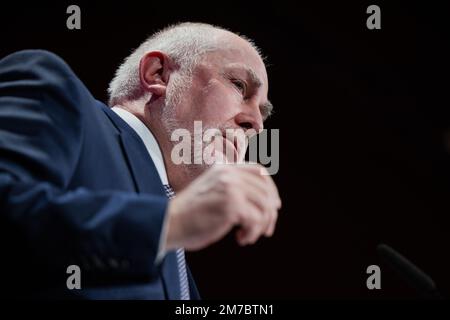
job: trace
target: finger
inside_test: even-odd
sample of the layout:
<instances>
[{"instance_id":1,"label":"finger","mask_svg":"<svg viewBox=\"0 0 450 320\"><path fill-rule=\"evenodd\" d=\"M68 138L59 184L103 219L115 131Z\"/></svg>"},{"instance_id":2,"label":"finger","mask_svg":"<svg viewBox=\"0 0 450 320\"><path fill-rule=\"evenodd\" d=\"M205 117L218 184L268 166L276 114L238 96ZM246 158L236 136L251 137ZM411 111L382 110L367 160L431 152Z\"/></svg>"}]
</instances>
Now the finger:
<instances>
[{"instance_id":1,"label":"finger","mask_svg":"<svg viewBox=\"0 0 450 320\"><path fill-rule=\"evenodd\" d=\"M269 237L270 235L270 233L269 233L272 227L273 221L275 217L275 213L276 209L274 209L269 212L269 220L266 229L264 231L264 236Z\"/></svg>"},{"instance_id":2,"label":"finger","mask_svg":"<svg viewBox=\"0 0 450 320\"><path fill-rule=\"evenodd\" d=\"M276 203L270 192L266 183L251 175L247 174L241 174L239 181L239 185L246 197L254 203L260 209L265 212L269 212L272 208L276 208Z\"/></svg>"},{"instance_id":3,"label":"finger","mask_svg":"<svg viewBox=\"0 0 450 320\"><path fill-rule=\"evenodd\" d=\"M274 196L276 199L278 205L278 209L281 208L281 199L279 194L278 189L275 183L272 178L269 174L266 168L261 166L264 173L262 176L267 182L270 186Z\"/></svg>"},{"instance_id":4,"label":"finger","mask_svg":"<svg viewBox=\"0 0 450 320\"><path fill-rule=\"evenodd\" d=\"M265 234L265 236L270 237L274 234L275 229L278 217L278 212L276 209L271 216L271 220Z\"/></svg>"},{"instance_id":5,"label":"finger","mask_svg":"<svg viewBox=\"0 0 450 320\"><path fill-rule=\"evenodd\" d=\"M264 234L268 234L268 230L269 230L277 210L277 203L270 194L270 192L266 183L251 175L242 175L242 183L246 183L242 188L242 189L246 196L261 212L265 216L263 217L265 226L262 232Z\"/></svg>"},{"instance_id":6,"label":"finger","mask_svg":"<svg viewBox=\"0 0 450 320\"><path fill-rule=\"evenodd\" d=\"M238 169L240 174L244 174L253 176L254 177L263 182L268 183L270 189L274 189L271 191L277 191L276 187L271 179L261 174L261 172L260 168L264 168L262 166L258 165L245 165L243 166L236 166ZM274 193L277 194L277 192Z\"/></svg>"},{"instance_id":7,"label":"finger","mask_svg":"<svg viewBox=\"0 0 450 320\"><path fill-rule=\"evenodd\" d=\"M256 188L262 191L268 198L272 200L274 207L279 209L281 206L281 200L279 196L277 188L272 179L268 176L263 176L258 173L254 170L248 171L240 171L242 178Z\"/></svg>"},{"instance_id":8,"label":"finger","mask_svg":"<svg viewBox=\"0 0 450 320\"><path fill-rule=\"evenodd\" d=\"M240 234L240 244L242 245L251 244L255 242L263 232L267 226L267 221L263 217L263 216L255 206L251 204L244 207L241 215L240 224L243 230Z\"/></svg>"}]
</instances>

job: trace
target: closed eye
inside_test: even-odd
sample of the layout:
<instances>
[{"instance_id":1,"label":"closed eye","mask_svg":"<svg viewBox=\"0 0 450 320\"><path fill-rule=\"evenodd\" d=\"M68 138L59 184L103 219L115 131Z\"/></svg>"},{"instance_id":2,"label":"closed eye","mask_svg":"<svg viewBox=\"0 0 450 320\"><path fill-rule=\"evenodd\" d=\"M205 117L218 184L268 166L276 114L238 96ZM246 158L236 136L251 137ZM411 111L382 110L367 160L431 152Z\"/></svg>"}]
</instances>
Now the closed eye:
<instances>
[{"instance_id":1,"label":"closed eye","mask_svg":"<svg viewBox=\"0 0 450 320\"><path fill-rule=\"evenodd\" d=\"M247 86L245 82L241 80L237 79L232 79L230 80L237 90L245 97L247 89Z\"/></svg>"}]
</instances>

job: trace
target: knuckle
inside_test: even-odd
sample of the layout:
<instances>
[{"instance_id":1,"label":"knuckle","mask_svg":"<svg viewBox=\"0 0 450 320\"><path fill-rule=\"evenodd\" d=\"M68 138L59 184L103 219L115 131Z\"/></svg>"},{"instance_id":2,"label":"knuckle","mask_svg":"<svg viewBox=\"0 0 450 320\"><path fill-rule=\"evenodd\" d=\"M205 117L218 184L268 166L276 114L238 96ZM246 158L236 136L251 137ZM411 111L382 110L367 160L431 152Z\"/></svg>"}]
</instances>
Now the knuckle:
<instances>
[{"instance_id":1,"label":"knuckle","mask_svg":"<svg viewBox=\"0 0 450 320\"><path fill-rule=\"evenodd\" d=\"M222 193L227 194L229 191L231 183L231 179L230 176L221 174L216 177L216 181L215 186L220 193Z\"/></svg>"},{"instance_id":2,"label":"knuckle","mask_svg":"<svg viewBox=\"0 0 450 320\"><path fill-rule=\"evenodd\" d=\"M229 177L227 175L220 173L217 176L217 183L222 186L226 186L229 182Z\"/></svg>"},{"instance_id":3,"label":"knuckle","mask_svg":"<svg viewBox=\"0 0 450 320\"><path fill-rule=\"evenodd\" d=\"M231 224L236 224L240 219L241 215L239 211L237 210L229 210L228 214L227 215L227 222Z\"/></svg>"},{"instance_id":4,"label":"knuckle","mask_svg":"<svg viewBox=\"0 0 450 320\"><path fill-rule=\"evenodd\" d=\"M214 165L211 169L211 173L215 176L220 176L225 175L228 171L228 166L224 165Z\"/></svg>"},{"instance_id":5,"label":"knuckle","mask_svg":"<svg viewBox=\"0 0 450 320\"><path fill-rule=\"evenodd\" d=\"M258 164L258 167L261 173L267 174L268 177L268 172L265 166L264 166L260 164Z\"/></svg>"}]
</instances>

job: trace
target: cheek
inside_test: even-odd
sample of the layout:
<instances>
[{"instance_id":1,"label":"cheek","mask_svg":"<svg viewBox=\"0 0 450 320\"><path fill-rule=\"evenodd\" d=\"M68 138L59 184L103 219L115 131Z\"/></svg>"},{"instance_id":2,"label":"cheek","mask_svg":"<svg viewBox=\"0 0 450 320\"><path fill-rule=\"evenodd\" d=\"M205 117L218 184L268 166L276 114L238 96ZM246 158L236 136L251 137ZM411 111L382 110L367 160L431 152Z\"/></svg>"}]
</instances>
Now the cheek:
<instances>
[{"instance_id":1,"label":"cheek","mask_svg":"<svg viewBox=\"0 0 450 320\"><path fill-rule=\"evenodd\" d=\"M236 113L235 110L237 110L240 102L235 93L229 88L217 81L211 81L208 86L206 86L201 90L198 93L195 105L192 106L199 120L207 121L209 120L219 122L225 121L232 117Z\"/></svg>"}]
</instances>

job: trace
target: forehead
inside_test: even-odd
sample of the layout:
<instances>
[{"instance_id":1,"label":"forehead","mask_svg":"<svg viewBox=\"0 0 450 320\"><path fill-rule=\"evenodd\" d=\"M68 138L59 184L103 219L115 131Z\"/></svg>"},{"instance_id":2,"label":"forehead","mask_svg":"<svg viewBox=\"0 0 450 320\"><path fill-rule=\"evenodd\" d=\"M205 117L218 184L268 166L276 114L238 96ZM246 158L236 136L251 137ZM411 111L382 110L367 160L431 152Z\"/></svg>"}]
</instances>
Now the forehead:
<instances>
[{"instance_id":1,"label":"forehead","mask_svg":"<svg viewBox=\"0 0 450 320\"><path fill-rule=\"evenodd\" d=\"M249 77L256 82L260 82L263 87L268 87L268 80L265 65L257 51L245 40L233 34L234 35L225 37L221 41L221 48L211 52L206 55L204 61L212 67L218 69L219 72L227 71L237 72Z\"/></svg>"}]
</instances>

